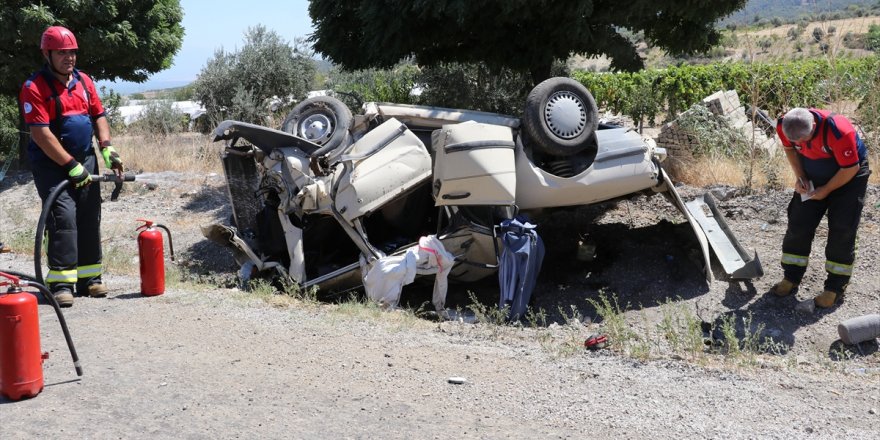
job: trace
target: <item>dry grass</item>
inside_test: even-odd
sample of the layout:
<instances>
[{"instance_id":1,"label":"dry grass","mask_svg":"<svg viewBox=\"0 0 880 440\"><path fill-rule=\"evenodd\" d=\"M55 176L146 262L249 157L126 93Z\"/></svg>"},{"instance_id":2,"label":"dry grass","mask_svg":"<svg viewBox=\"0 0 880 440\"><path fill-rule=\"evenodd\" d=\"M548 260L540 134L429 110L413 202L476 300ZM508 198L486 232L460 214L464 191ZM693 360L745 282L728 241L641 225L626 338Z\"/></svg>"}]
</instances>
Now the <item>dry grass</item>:
<instances>
[{"instance_id":1,"label":"dry grass","mask_svg":"<svg viewBox=\"0 0 880 440\"><path fill-rule=\"evenodd\" d=\"M699 157L686 162L675 163L673 177L677 180L692 186L702 187L714 185L726 185L738 187L744 187L749 186L754 189L785 185L789 182L793 182L794 176L785 158L781 154L767 158L755 159L754 166L750 167L749 164L736 159L724 157ZM750 183L748 178L749 170L751 168L752 178Z\"/></svg>"},{"instance_id":2,"label":"dry grass","mask_svg":"<svg viewBox=\"0 0 880 440\"><path fill-rule=\"evenodd\" d=\"M852 56L857 57L868 56L872 52L862 49L852 49L845 46L844 39L848 34L863 35L867 33L870 26L874 24L880 24L880 17L874 16L810 22L803 31L793 40L787 35L790 29L797 27L793 24L788 24L777 27L754 30L747 29L735 32L737 44L728 50L727 59L734 60L745 59L762 62L770 62L817 56L840 57ZM812 33L815 28L821 29L825 34L821 42L828 45L827 52L822 50L819 43L814 38ZM758 49L759 42L768 40L772 43L765 49Z\"/></svg>"},{"instance_id":3,"label":"dry grass","mask_svg":"<svg viewBox=\"0 0 880 440\"><path fill-rule=\"evenodd\" d=\"M836 29L836 34L845 34L846 32L861 33L867 33L871 24L880 24L880 17L874 16L866 16L862 17L855 17L842 19L810 22L807 26L807 32L811 32L814 27L820 27L827 33L828 29L832 27ZM773 35L785 37L789 30L797 25L794 24L785 24L778 27L763 29L755 31L748 31L742 32L746 35L766 36Z\"/></svg>"},{"instance_id":4,"label":"dry grass","mask_svg":"<svg viewBox=\"0 0 880 440\"><path fill-rule=\"evenodd\" d=\"M746 59L761 62L770 62L825 55L812 36L813 29L817 27L827 34L823 41L829 46L829 54L833 56L868 56L871 52L860 49L849 49L844 46L843 39L848 33L858 35L867 33L870 25L880 23L880 16L867 16L842 19L810 22L803 33L796 40L792 40L786 35L795 24L785 24L777 27L757 29L743 28L733 32L733 44L725 47L724 56L716 60L734 61ZM669 55L665 50L640 44L638 50L646 60L646 65L650 67L663 67L676 62L676 58ZM605 56L587 58L582 56L573 56L569 61L569 68L599 71L607 71L611 61ZM768 50L758 49L758 42L768 38L772 43ZM833 35L827 35L830 28L834 28Z\"/></svg>"},{"instance_id":5,"label":"dry grass","mask_svg":"<svg viewBox=\"0 0 880 440\"><path fill-rule=\"evenodd\" d=\"M127 135L114 138L114 143L125 163L126 168L139 172L150 172L169 171L186 172L204 174L213 172L218 173L223 172L219 156L223 146L222 142L215 143L210 141L210 136L197 133L183 133L166 137L156 137L137 135Z\"/></svg>"},{"instance_id":6,"label":"dry grass","mask_svg":"<svg viewBox=\"0 0 880 440\"><path fill-rule=\"evenodd\" d=\"M748 164L731 158L700 157L687 162L675 163L673 175L674 180L683 182L691 186L704 187L714 185L726 185L738 187L747 187L747 172ZM751 189L787 187L794 185L794 175L785 157L780 153L770 158L760 159L753 169L752 184ZM880 163L880 152L869 150L869 162L873 164ZM880 173L872 173L869 179L870 184L880 184Z\"/></svg>"}]
</instances>

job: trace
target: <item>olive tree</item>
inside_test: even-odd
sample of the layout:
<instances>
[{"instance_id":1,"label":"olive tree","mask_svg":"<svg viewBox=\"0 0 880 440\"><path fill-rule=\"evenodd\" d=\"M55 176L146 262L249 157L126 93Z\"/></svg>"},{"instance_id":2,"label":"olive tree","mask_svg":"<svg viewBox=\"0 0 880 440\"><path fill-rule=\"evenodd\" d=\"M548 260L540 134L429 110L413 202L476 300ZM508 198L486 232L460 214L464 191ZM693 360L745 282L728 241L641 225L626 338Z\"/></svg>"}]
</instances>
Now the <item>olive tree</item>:
<instances>
[{"instance_id":1,"label":"olive tree","mask_svg":"<svg viewBox=\"0 0 880 440\"><path fill-rule=\"evenodd\" d=\"M288 43L275 32L259 25L246 31L244 45L239 51L229 52L219 48L202 69L193 86L194 98L205 106L210 123L215 124L225 119L233 119L254 123L264 123L269 111L266 101L272 97L300 99L310 90L315 79L316 67L306 48Z\"/></svg>"}]
</instances>

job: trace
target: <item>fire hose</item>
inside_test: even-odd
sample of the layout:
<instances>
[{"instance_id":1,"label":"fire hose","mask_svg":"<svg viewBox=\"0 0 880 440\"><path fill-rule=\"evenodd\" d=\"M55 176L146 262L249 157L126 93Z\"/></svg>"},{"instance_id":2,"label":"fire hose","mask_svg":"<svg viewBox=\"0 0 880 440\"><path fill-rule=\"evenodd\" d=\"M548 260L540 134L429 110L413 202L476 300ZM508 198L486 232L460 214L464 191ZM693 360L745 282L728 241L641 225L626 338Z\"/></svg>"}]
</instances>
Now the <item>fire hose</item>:
<instances>
[{"instance_id":1,"label":"fire hose","mask_svg":"<svg viewBox=\"0 0 880 440\"><path fill-rule=\"evenodd\" d=\"M35 235L34 258L35 277L25 274L3 269L0 273L0 286L9 286L8 290L9 294L23 293L22 288L27 287L35 288L49 304L53 306L73 360L77 375L82 377L83 371L64 317L59 305L49 289L44 284L41 263L41 253L43 237L49 212L60 194L69 187L70 182L65 180L55 187L43 204ZM118 176L112 173L101 175L91 175L92 182L113 182L115 187L111 195L111 200L116 200L121 190L123 182L131 182L135 180L135 175L128 175Z\"/></svg>"},{"instance_id":2,"label":"fire hose","mask_svg":"<svg viewBox=\"0 0 880 440\"><path fill-rule=\"evenodd\" d=\"M34 258L34 266L35 280L40 283L44 282L41 263L41 251L46 222L52 207L60 194L68 188L70 182L66 180L53 189L43 204L42 211L37 226L35 235ZM120 177L112 173L108 173L103 175L91 175L92 182L113 182L115 187L111 195L111 202L117 199L122 187L122 182L131 182L135 181L135 176L131 174L126 174Z\"/></svg>"}]
</instances>

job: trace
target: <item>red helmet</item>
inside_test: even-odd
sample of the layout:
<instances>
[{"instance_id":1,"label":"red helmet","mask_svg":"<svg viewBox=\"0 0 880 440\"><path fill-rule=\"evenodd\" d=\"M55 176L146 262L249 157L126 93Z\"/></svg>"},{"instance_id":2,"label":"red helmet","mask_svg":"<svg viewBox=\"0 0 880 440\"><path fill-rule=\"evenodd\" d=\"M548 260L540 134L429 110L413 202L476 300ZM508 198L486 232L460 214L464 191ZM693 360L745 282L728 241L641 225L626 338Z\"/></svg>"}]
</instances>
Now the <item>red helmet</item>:
<instances>
[{"instance_id":1,"label":"red helmet","mask_svg":"<svg viewBox=\"0 0 880 440\"><path fill-rule=\"evenodd\" d=\"M47 28L42 35L40 46L40 50L55 50L78 49L77 41L73 33L65 27L59 26L52 26Z\"/></svg>"}]
</instances>

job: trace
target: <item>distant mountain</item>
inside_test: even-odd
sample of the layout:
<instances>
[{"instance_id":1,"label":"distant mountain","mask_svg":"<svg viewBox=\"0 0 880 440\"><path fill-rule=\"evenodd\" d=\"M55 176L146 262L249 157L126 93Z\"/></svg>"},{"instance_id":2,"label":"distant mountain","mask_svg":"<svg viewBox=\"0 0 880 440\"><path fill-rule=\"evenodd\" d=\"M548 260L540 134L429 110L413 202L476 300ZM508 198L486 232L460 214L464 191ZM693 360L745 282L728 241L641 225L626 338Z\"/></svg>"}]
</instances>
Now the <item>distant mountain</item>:
<instances>
[{"instance_id":1,"label":"distant mountain","mask_svg":"<svg viewBox=\"0 0 880 440\"><path fill-rule=\"evenodd\" d=\"M829 14L829 19L834 13L851 14L846 16L854 16L857 10L868 11L880 7L880 1L876 0L749 0L744 8L721 21L722 26L732 22L739 25L750 24L760 21L768 22L777 17L784 22L789 22L823 13Z\"/></svg>"},{"instance_id":2,"label":"distant mountain","mask_svg":"<svg viewBox=\"0 0 880 440\"><path fill-rule=\"evenodd\" d=\"M141 93L176 88L188 85L192 81L148 81L144 83L138 83L122 81L117 82L109 81L96 81L96 85L99 87L103 86L123 95L128 95L136 93Z\"/></svg>"}]
</instances>

